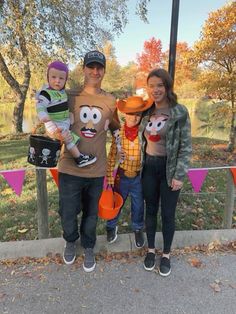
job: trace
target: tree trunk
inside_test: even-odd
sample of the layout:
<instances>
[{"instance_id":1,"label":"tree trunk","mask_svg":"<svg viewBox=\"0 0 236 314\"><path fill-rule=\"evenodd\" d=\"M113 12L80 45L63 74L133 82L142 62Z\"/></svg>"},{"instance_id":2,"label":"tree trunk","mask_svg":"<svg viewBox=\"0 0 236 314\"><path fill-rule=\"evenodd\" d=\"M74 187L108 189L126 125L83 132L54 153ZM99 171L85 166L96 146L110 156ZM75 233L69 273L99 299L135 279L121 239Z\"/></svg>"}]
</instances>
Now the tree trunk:
<instances>
[{"instance_id":1,"label":"tree trunk","mask_svg":"<svg viewBox=\"0 0 236 314\"><path fill-rule=\"evenodd\" d=\"M13 120L14 132L17 133L22 133L23 131L23 117L25 101L26 100L27 88L26 90L18 95L18 99L16 104L14 108L13 115Z\"/></svg>"},{"instance_id":2,"label":"tree trunk","mask_svg":"<svg viewBox=\"0 0 236 314\"><path fill-rule=\"evenodd\" d=\"M234 96L232 91L231 95L232 111L231 124L230 128L229 141L227 149L227 151L232 152L233 152L236 145L236 114L234 106Z\"/></svg>"}]
</instances>

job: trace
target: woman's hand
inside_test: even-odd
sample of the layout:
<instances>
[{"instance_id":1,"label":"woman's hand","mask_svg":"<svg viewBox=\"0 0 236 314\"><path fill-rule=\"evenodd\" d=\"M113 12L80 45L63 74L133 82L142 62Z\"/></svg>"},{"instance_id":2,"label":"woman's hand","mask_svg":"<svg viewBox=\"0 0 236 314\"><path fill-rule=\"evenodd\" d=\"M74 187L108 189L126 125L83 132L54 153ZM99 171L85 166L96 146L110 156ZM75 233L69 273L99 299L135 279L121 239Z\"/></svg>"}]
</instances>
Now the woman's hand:
<instances>
[{"instance_id":1,"label":"woman's hand","mask_svg":"<svg viewBox=\"0 0 236 314\"><path fill-rule=\"evenodd\" d=\"M176 191L181 189L183 185L183 182L175 179L172 179L172 181L171 185L172 191Z\"/></svg>"}]
</instances>

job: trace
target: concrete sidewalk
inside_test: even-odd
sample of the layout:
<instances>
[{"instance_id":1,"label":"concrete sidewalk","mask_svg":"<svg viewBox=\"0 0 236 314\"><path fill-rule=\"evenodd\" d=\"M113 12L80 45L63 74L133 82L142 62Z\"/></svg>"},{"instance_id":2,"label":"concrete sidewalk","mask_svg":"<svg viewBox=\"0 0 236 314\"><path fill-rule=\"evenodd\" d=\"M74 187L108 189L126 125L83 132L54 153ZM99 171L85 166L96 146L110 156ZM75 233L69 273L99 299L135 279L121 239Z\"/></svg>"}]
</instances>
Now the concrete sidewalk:
<instances>
[{"instance_id":1,"label":"concrete sidewalk","mask_svg":"<svg viewBox=\"0 0 236 314\"><path fill-rule=\"evenodd\" d=\"M165 278L160 276L157 270L160 260L160 255L156 259L156 269L150 272L145 271L143 265L143 257L135 254L120 254L120 259L107 260L98 256L95 271L88 273L84 272L82 265L83 258L79 257L73 265L67 265L55 262L27 263L0 263L0 313L7 314L96 314L204 314L222 314L235 313L236 303L236 254L232 251L203 254L191 252L173 255L171 259L172 271L171 275ZM0 252L1 260L26 256L33 257L42 257L48 254L62 253L64 245L64 239L52 239L0 243ZM185 247L200 244L208 244L215 241L223 243L236 240L236 229L228 230L190 231L176 231L173 248ZM117 242L110 245L106 242L106 236L99 236L95 251L121 252L135 250L133 243L133 234L119 234ZM161 234L157 232L157 247L161 248ZM81 247L78 247L78 254L82 254ZM194 266L191 261L197 261L198 265Z\"/></svg>"},{"instance_id":2,"label":"concrete sidewalk","mask_svg":"<svg viewBox=\"0 0 236 314\"><path fill-rule=\"evenodd\" d=\"M48 239L27 241L0 242L0 260L24 257L43 257L50 253L55 254L57 253L62 254L65 242L62 238L52 238ZM215 241L218 241L223 244L227 242L236 240L236 229L219 229L217 230L185 231L176 231L173 243L172 248L179 248L193 246L200 244L208 244ZM112 244L107 243L105 234L97 237L97 242L95 248L96 253L100 251L115 252L126 252L136 250L134 246L134 238L133 234L118 234L118 238L116 242ZM162 248L162 234L158 231L156 238L156 248ZM78 255L82 255L82 248L78 244Z\"/></svg>"},{"instance_id":3,"label":"concrete sidewalk","mask_svg":"<svg viewBox=\"0 0 236 314\"><path fill-rule=\"evenodd\" d=\"M128 258L116 260L99 259L94 272L84 273L81 263L82 258L72 265L49 263L12 264L0 265L0 314L133 314L224 314L235 313L236 305L236 255L231 252L218 252L211 254L190 253L171 257L172 273L167 277L161 277L156 270L148 272L143 269L143 256L132 257L132 253ZM191 260L197 260L200 264L199 268L191 265ZM157 256L156 266L158 267L160 257Z\"/></svg>"}]
</instances>

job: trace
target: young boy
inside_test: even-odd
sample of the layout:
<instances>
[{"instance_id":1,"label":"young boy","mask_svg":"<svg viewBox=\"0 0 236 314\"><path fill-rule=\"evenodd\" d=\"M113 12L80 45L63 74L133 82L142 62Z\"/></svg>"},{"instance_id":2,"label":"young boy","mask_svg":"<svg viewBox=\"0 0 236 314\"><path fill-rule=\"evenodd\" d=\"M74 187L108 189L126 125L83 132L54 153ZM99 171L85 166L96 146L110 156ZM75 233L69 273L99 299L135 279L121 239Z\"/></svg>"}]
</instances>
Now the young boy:
<instances>
[{"instance_id":1,"label":"young boy","mask_svg":"<svg viewBox=\"0 0 236 314\"><path fill-rule=\"evenodd\" d=\"M119 100L117 103L118 110L124 114L125 121L120 130L120 139L124 160L119 164L115 180L112 175L118 155L118 151L115 139L113 139L108 158L107 179L107 184L114 186L114 190L123 196L124 204L129 194L131 198L131 217L132 227L135 237L135 246L141 249L144 245L143 229L144 221L144 205L140 173L141 165L141 133L139 129L139 125L142 117L142 113L150 107L151 103L142 99L142 97L136 96L132 96L124 100ZM114 219L107 221L106 230L107 228L107 241L111 243L115 242L117 238L117 229L118 231L117 223L122 207L119 213Z\"/></svg>"},{"instance_id":2,"label":"young boy","mask_svg":"<svg viewBox=\"0 0 236 314\"><path fill-rule=\"evenodd\" d=\"M59 61L55 61L48 65L47 76L48 84L43 86L41 90L37 93L36 98L36 108L38 116L40 121L44 123L47 132L49 136L55 133L59 132L63 132L70 129L70 125L73 124L74 120L73 114L69 112L68 105L68 100L67 95L65 91L65 86L68 76L68 69L67 65ZM71 140L66 142L66 147L70 152L74 159L74 160L78 167L84 167L91 164L95 162L97 158L91 155L86 155L81 153L78 148L76 144L79 142L80 138L76 133L70 132Z\"/></svg>"}]
</instances>

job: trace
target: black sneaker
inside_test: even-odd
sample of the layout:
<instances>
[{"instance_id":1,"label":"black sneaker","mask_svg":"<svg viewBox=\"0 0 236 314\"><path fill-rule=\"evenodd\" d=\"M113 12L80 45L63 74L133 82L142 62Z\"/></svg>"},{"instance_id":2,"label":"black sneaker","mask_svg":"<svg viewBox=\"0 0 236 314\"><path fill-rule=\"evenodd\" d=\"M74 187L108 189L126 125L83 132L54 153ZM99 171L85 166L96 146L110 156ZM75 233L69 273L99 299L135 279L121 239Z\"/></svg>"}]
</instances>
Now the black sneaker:
<instances>
[{"instance_id":1,"label":"black sneaker","mask_svg":"<svg viewBox=\"0 0 236 314\"><path fill-rule=\"evenodd\" d=\"M95 269L96 263L94 254L93 249L94 248L86 248L84 252L84 257L83 268L85 272L91 272Z\"/></svg>"},{"instance_id":2,"label":"black sneaker","mask_svg":"<svg viewBox=\"0 0 236 314\"><path fill-rule=\"evenodd\" d=\"M78 167L84 167L89 165L93 163L98 159L92 155L85 155L81 153L79 157L78 158L74 158L75 161Z\"/></svg>"},{"instance_id":3,"label":"black sneaker","mask_svg":"<svg viewBox=\"0 0 236 314\"><path fill-rule=\"evenodd\" d=\"M148 271L150 271L154 269L155 267L155 253L149 252L148 252L144 260L144 269Z\"/></svg>"},{"instance_id":4,"label":"black sneaker","mask_svg":"<svg viewBox=\"0 0 236 314\"><path fill-rule=\"evenodd\" d=\"M143 247L145 243L143 234L142 230L136 230L135 232L134 230L135 239L134 243L135 243L136 248L141 248Z\"/></svg>"},{"instance_id":5,"label":"black sneaker","mask_svg":"<svg viewBox=\"0 0 236 314\"><path fill-rule=\"evenodd\" d=\"M76 256L76 243L75 241L73 242L66 242L66 243L63 255L63 261L64 259L65 264L70 265L74 263Z\"/></svg>"},{"instance_id":6,"label":"black sneaker","mask_svg":"<svg viewBox=\"0 0 236 314\"><path fill-rule=\"evenodd\" d=\"M160 275L166 277L164 276L168 276L171 272L170 259L166 257L162 257L161 260L160 264L159 273Z\"/></svg>"},{"instance_id":7,"label":"black sneaker","mask_svg":"<svg viewBox=\"0 0 236 314\"><path fill-rule=\"evenodd\" d=\"M114 228L107 228L107 241L110 243L114 243L116 241L117 237L118 226L117 228L117 226Z\"/></svg>"}]
</instances>

